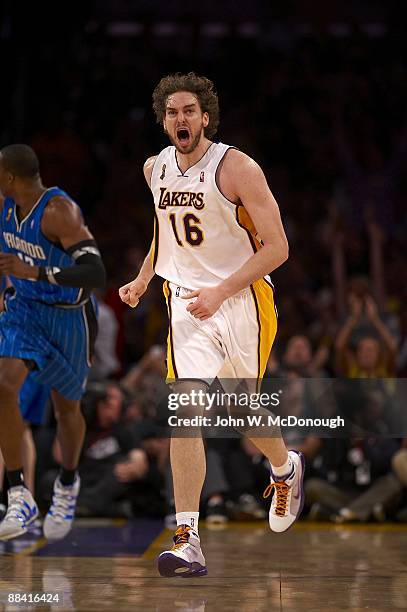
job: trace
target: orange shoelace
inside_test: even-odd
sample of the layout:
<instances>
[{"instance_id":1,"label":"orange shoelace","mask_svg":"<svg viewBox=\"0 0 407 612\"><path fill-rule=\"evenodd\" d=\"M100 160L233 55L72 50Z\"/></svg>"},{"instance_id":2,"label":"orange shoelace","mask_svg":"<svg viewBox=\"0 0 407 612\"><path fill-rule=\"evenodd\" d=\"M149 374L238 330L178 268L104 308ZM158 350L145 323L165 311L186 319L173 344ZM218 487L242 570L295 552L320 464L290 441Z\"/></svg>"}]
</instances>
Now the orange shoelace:
<instances>
[{"instance_id":1,"label":"orange shoelace","mask_svg":"<svg viewBox=\"0 0 407 612\"><path fill-rule=\"evenodd\" d=\"M174 546L171 548L174 550L181 546L189 541L190 533L189 535L190 527L188 526L180 526L176 531L174 537L173 536Z\"/></svg>"},{"instance_id":2,"label":"orange shoelace","mask_svg":"<svg viewBox=\"0 0 407 612\"><path fill-rule=\"evenodd\" d=\"M272 492L275 487L276 502L275 507L275 513L279 516L285 516L287 508L287 497L290 489L288 485L284 481L278 482L270 483L266 488L263 494L263 498L268 498Z\"/></svg>"}]
</instances>

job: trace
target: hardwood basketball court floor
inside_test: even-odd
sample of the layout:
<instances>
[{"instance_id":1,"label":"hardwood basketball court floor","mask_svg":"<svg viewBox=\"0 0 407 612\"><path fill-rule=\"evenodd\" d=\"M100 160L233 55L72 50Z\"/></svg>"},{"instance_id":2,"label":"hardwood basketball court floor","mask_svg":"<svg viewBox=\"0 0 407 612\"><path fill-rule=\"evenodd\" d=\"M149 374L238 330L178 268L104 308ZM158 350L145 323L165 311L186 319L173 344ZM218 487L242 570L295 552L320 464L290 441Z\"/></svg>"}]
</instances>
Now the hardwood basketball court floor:
<instances>
[{"instance_id":1,"label":"hardwood basketball court floor","mask_svg":"<svg viewBox=\"0 0 407 612\"><path fill-rule=\"evenodd\" d=\"M96 521L78 521L71 534L63 541L51 544L42 538L39 530L26 537L0 544L0 610L99 610L159 612L169 611L184 612L232 611L259 612L274 610L407 610L407 526L395 524L346 526L301 522L285 534L272 534L266 523L232 523L224 529L208 529L203 522L200 533L209 576L195 579L167 579L159 577L155 565L155 556L169 545L172 532L163 529L161 522L144 520L124 521ZM13 603L8 599L11 594L57 593L60 601L47 604Z\"/></svg>"}]
</instances>

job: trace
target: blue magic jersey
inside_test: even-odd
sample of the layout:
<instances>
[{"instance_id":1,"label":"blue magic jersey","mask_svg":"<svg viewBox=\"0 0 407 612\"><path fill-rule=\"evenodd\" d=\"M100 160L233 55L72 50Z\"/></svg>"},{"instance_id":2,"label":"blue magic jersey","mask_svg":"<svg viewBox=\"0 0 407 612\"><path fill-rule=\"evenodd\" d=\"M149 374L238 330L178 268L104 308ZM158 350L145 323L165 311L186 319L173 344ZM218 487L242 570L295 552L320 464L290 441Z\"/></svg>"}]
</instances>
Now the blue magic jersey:
<instances>
[{"instance_id":1,"label":"blue magic jersey","mask_svg":"<svg viewBox=\"0 0 407 612\"><path fill-rule=\"evenodd\" d=\"M71 199L65 192L57 187L52 187L45 191L26 217L19 222L17 215L16 204L12 198L5 198L0 220L0 244L3 252L15 254L28 264L35 266L48 266L60 269L71 266L75 264L73 258L64 251L61 245L54 244L44 236L41 230L41 222L45 207L51 198L58 196ZM10 275L10 279L19 297L57 305L78 305L86 301L89 295L84 293L83 289L64 287L52 284L46 281L23 279Z\"/></svg>"}]
</instances>

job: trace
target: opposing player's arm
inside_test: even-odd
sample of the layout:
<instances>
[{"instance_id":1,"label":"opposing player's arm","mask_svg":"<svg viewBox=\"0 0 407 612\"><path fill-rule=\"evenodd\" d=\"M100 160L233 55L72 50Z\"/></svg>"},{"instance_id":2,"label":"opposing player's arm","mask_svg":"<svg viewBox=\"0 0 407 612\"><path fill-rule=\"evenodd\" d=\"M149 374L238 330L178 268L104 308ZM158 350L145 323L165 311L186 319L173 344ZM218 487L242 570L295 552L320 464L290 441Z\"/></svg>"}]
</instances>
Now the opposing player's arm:
<instances>
[{"instance_id":1,"label":"opposing player's arm","mask_svg":"<svg viewBox=\"0 0 407 612\"><path fill-rule=\"evenodd\" d=\"M98 247L94 238L85 224L80 208L74 202L62 197L54 197L45 209L41 225L42 232L50 241L60 243L65 251L75 260L75 265L60 269L49 267L40 267L38 271L38 280L46 280L51 283L65 286L91 289L104 287L106 280L105 270Z\"/></svg>"},{"instance_id":2,"label":"opposing player's arm","mask_svg":"<svg viewBox=\"0 0 407 612\"><path fill-rule=\"evenodd\" d=\"M248 156L239 151L231 150L226 157L222 170L224 177L224 183L228 193L234 201L240 202L248 212L262 241L263 245L244 265L227 279L221 283L221 288L225 293L229 297L271 272L287 260L288 256L288 244L277 203L272 194L260 166Z\"/></svg>"},{"instance_id":3,"label":"opposing player's arm","mask_svg":"<svg viewBox=\"0 0 407 612\"><path fill-rule=\"evenodd\" d=\"M119 295L122 301L132 307L136 307L139 302L140 297L145 293L150 282L154 275L153 260L154 241L153 239L148 253L144 261L136 278L119 289ZM154 156L147 159L143 169L145 178L148 185L151 189L151 178L153 169L157 156Z\"/></svg>"}]
</instances>

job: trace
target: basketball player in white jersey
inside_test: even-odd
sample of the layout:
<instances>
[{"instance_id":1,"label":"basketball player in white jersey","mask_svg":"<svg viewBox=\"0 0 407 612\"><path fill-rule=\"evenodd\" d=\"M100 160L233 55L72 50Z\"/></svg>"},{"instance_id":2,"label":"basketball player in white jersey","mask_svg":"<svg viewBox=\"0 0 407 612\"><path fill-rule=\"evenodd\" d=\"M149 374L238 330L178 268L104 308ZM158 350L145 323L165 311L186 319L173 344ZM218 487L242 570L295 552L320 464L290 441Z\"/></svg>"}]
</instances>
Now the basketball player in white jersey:
<instances>
[{"instance_id":1,"label":"basketball player in white jersey","mask_svg":"<svg viewBox=\"0 0 407 612\"><path fill-rule=\"evenodd\" d=\"M227 145L213 142L219 121L218 99L210 80L191 73L166 76L160 82L153 93L153 108L172 144L158 155L147 160L144 167L145 176L153 194L155 206L155 227L152 245L137 277L119 290L121 300L135 308L155 273L163 278L170 323L167 358L168 376L173 392L207 389L208 383L218 376L261 380L276 332L277 325L272 286L268 274L285 262L288 256L288 246L277 204L257 163L241 151ZM199 501L205 475L205 456L202 436L171 438L171 455L177 525L173 548L162 553L158 559L158 569L162 576L199 576L207 573L198 533ZM287 449L281 436L251 437L247 435L271 463L271 481L265 492L266 497L273 491L269 520L271 529L276 532L286 531L298 517L302 510L304 461L301 454Z\"/></svg>"}]
</instances>

